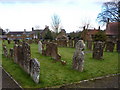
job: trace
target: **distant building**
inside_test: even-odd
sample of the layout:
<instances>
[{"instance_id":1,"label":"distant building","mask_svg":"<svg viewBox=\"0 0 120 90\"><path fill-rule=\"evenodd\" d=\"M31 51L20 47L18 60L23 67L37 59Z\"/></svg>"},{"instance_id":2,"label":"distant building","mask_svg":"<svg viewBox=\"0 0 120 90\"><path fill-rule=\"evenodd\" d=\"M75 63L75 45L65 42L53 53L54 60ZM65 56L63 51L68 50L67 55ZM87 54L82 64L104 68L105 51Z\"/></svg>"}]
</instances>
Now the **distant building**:
<instances>
[{"instance_id":1,"label":"distant building","mask_svg":"<svg viewBox=\"0 0 120 90\"><path fill-rule=\"evenodd\" d=\"M107 41L117 41L118 39L118 33L119 35L118 30L119 29L118 26L120 26L120 22L108 22L106 26L106 31L105 32L107 36Z\"/></svg>"},{"instance_id":2,"label":"distant building","mask_svg":"<svg viewBox=\"0 0 120 90\"><path fill-rule=\"evenodd\" d=\"M27 39L32 39L33 38L33 34L30 32L32 31L28 32L25 30L23 31L10 31L7 35L7 39L10 40L14 40Z\"/></svg>"},{"instance_id":3,"label":"distant building","mask_svg":"<svg viewBox=\"0 0 120 90\"><path fill-rule=\"evenodd\" d=\"M48 30L49 30L49 26L46 25L44 29L35 29L32 27L33 38L38 39L43 39L43 38Z\"/></svg>"},{"instance_id":4,"label":"distant building","mask_svg":"<svg viewBox=\"0 0 120 90\"><path fill-rule=\"evenodd\" d=\"M97 29L93 28L95 29L84 29L81 34L81 38L84 38L82 39L86 41L93 40L93 38L97 32L98 33L100 31L100 27Z\"/></svg>"}]
</instances>

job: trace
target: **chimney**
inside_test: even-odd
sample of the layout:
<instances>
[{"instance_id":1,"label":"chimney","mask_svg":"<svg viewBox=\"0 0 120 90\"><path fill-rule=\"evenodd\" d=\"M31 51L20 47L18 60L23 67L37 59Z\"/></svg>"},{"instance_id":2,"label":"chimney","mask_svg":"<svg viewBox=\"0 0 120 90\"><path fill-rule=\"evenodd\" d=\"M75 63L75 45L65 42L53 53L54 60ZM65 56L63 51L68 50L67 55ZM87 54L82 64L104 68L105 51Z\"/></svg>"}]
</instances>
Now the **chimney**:
<instances>
[{"instance_id":1,"label":"chimney","mask_svg":"<svg viewBox=\"0 0 120 90\"><path fill-rule=\"evenodd\" d=\"M84 25L83 30L85 30L85 26Z\"/></svg>"},{"instance_id":2,"label":"chimney","mask_svg":"<svg viewBox=\"0 0 120 90\"><path fill-rule=\"evenodd\" d=\"M98 30L100 30L100 26L99 25Z\"/></svg>"},{"instance_id":3,"label":"chimney","mask_svg":"<svg viewBox=\"0 0 120 90\"><path fill-rule=\"evenodd\" d=\"M32 31L34 31L34 28L32 26Z\"/></svg>"},{"instance_id":4,"label":"chimney","mask_svg":"<svg viewBox=\"0 0 120 90\"><path fill-rule=\"evenodd\" d=\"M108 27L109 21L109 17L107 20L106 30Z\"/></svg>"},{"instance_id":5,"label":"chimney","mask_svg":"<svg viewBox=\"0 0 120 90\"><path fill-rule=\"evenodd\" d=\"M26 33L26 29L24 29L24 33Z\"/></svg>"}]
</instances>

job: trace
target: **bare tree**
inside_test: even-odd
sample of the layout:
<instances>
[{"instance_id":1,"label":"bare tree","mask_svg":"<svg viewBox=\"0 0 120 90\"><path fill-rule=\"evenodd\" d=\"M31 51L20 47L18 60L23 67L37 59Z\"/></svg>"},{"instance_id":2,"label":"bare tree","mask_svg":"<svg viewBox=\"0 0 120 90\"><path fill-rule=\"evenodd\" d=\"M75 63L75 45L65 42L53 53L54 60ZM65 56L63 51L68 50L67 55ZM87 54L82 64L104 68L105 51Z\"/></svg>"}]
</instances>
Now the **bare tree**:
<instances>
[{"instance_id":1,"label":"bare tree","mask_svg":"<svg viewBox=\"0 0 120 90\"><path fill-rule=\"evenodd\" d=\"M110 2L107 2L103 3L102 10L102 12L98 14L97 21L98 19L98 22L103 24L103 26L106 22L107 23L109 17L109 21L112 22L120 22L120 16L119 18L120 10L119 9L120 5L120 1L118 0L114 0Z\"/></svg>"},{"instance_id":2,"label":"bare tree","mask_svg":"<svg viewBox=\"0 0 120 90\"><path fill-rule=\"evenodd\" d=\"M52 25L51 25L53 29L55 32L56 33L58 33L61 28L61 22L60 17L56 14L55 13L52 17Z\"/></svg>"}]
</instances>

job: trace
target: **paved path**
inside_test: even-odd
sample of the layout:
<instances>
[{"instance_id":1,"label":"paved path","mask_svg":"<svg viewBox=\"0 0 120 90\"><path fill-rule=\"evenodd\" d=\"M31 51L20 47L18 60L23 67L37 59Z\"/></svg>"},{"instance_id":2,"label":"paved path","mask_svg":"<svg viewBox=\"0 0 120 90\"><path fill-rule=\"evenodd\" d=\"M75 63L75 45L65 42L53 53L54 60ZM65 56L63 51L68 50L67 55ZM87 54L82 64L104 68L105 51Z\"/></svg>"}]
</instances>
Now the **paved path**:
<instances>
[{"instance_id":1,"label":"paved path","mask_svg":"<svg viewBox=\"0 0 120 90\"><path fill-rule=\"evenodd\" d=\"M19 86L8 74L2 69L2 88L4 89L15 88L19 89L17 88L21 89Z\"/></svg>"},{"instance_id":2,"label":"paved path","mask_svg":"<svg viewBox=\"0 0 120 90\"><path fill-rule=\"evenodd\" d=\"M72 84L60 87L63 88L120 88L119 85L120 87L120 75L115 75L117 76L112 76L100 79L93 80L89 81L85 81L80 83Z\"/></svg>"},{"instance_id":3,"label":"paved path","mask_svg":"<svg viewBox=\"0 0 120 90\"><path fill-rule=\"evenodd\" d=\"M120 85L120 75L115 75L117 76L113 76L105 78L95 80L82 82L80 83L73 84L69 84L65 86L61 86L60 88L118 88ZM9 89L12 88L16 88L21 90L21 89L17 83L16 85L16 83L2 68L2 86L3 90ZM0 86L1 88L1 83Z\"/></svg>"}]
</instances>

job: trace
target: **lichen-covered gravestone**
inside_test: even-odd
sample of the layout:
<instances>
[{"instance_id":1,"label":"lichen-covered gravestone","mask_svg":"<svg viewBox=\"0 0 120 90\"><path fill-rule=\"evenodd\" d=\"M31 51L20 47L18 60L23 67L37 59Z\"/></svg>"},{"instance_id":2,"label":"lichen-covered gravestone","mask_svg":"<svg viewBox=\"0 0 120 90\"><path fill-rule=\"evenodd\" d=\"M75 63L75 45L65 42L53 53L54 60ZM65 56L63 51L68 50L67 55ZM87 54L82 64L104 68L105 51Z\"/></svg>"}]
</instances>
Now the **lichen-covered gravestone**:
<instances>
[{"instance_id":1,"label":"lichen-covered gravestone","mask_svg":"<svg viewBox=\"0 0 120 90\"><path fill-rule=\"evenodd\" d=\"M103 53L104 47L104 43L100 41L96 41L98 42L94 42L93 53L93 58L96 59L103 59Z\"/></svg>"},{"instance_id":2,"label":"lichen-covered gravestone","mask_svg":"<svg viewBox=\"0 0 120 90\"><path fill-rule=\"evenodd\" d=\"M83 71L84 61L84 51L83 51L85 47L85 45L83 41L84 40L79 40L76 44L75 48L76 46L76 50L73 56L73 69L77 70L81 72Z\"/></svg>"},{"instance_id":3,"label":"lichen-covered gravestone","mask_svg":"<svg viewBox=\"0 0 120 90\"><path fill-rule=\"evenodd\" d=\"M41 55L42 53L42 42L40 40L38 43L38 50Z\"/></svg>"},{"instance_id":4,"label":"lichen-covered gravestone","mask_svg":"<svg viewBox=\"0 0 120 90\"><path fill-rule=\"evenodd\" d=\"M35 83L39 83L40 71L40 63L36 60L38 59L34 58L30 60L30 74L33 79Z\"/></svg>"},{"instance_id":5,"label":"lichen-covered gravestone","mask_svg":"<svg viewBox=\"0 0 120 90\"><path fill-rule=\"evenodd\" d=\"M30 67L30 65L29 61L30 63L31 56L30 47L28 43L24 42L23 41L22 47L24 54L23 52L23 56L24 62L23 60L24 65L24 69L28 74L30 70L29 65Z\"/></svg>"}]
</instances>

